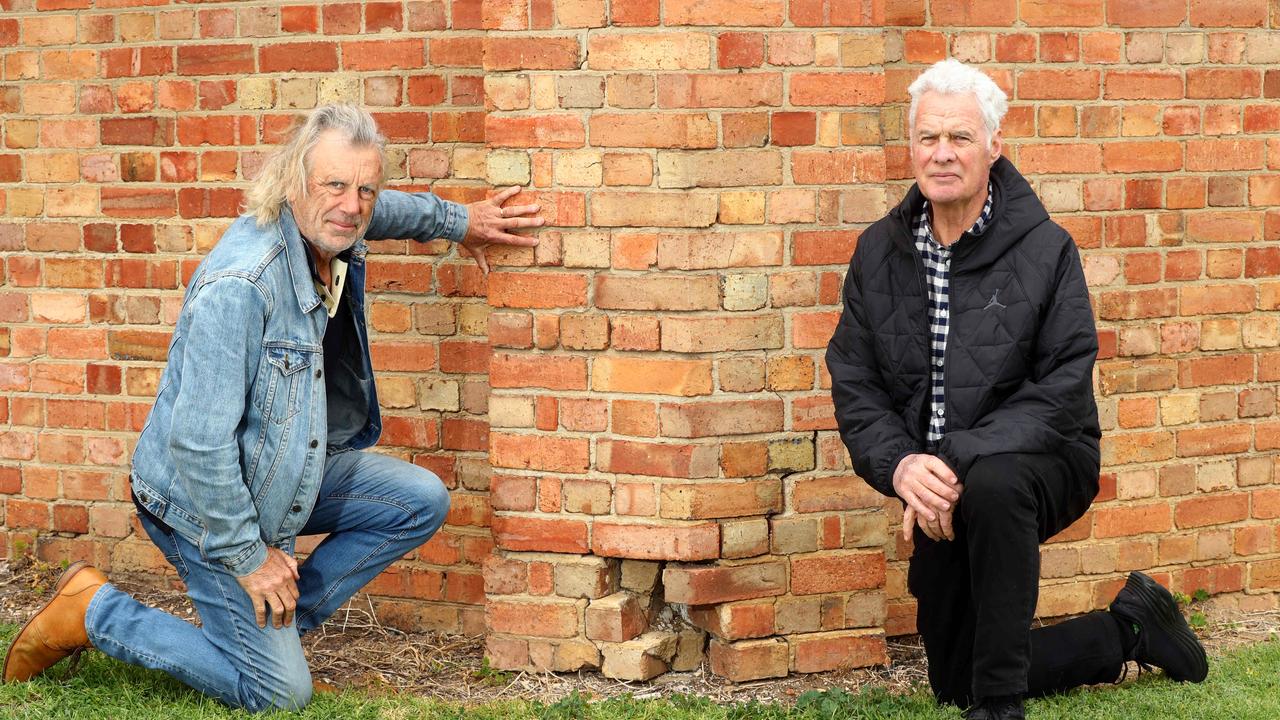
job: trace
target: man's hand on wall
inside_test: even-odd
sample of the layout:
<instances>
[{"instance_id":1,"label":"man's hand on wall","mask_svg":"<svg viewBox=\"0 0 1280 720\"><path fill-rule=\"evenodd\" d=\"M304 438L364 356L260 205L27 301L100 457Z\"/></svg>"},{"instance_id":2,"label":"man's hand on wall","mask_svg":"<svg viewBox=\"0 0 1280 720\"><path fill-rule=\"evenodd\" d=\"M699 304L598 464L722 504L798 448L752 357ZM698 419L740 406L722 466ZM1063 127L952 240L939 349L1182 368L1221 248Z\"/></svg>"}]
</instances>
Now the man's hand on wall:
<instances>
[{"instance_id":1,"label":"man's hand on wall","mask_svg":"<svg viewBox=\"0 0 1280 720\"><path fill-rule=\"evenodd\" d=\"M266 561L258 570L236 579L249 596L254 606L257 624L261 627L266 627L266 607L270 608L274 627L278 629L291 624L299 595L297 586L298 574L296 559L275 547L268 547Z\"/></svg>"},{"instance_id":2,"label":"man's hand on wall","mask_svg":"<svg viewBox=\"0 0 1280 720\"><path fill-rule=\"evenodd\" d=\"M466 235L460 243L463 252L471 256L486 275L490 270L483 250L490 245L536 246L539 241L535 238L516 234L510 231L516 229L538 227L545 223L542 217L530 217L540 210L540 205L515 205L503 208L502 204L520 192L518 185L504 189L489 199L468 205L469 221Z\"/></svg>"},{"instance_id":3,"label":"man's hand on wall","mask_svg":"<svg viewBox=\"0 0 1280 720\"><path fill-rule=\"evenodd\" d=\"M909 455L902 459L895 470L892 483L896 493L907 504L904 512L903 527L904 540L910 540L913 527L918 524L924 533L933 540L954 540L953 521L954 506L963 489L955 474L945 462L936 456L921 453Z\"/></svg>"}]
</instances>

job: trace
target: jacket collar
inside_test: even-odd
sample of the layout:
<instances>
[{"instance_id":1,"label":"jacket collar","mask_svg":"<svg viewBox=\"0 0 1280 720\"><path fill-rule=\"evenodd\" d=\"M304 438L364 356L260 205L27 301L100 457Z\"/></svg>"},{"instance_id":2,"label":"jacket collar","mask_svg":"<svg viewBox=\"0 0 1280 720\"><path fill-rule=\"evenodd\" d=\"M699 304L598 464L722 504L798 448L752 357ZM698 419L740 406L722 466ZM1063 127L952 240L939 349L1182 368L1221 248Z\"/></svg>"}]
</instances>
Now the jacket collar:
<instances>
[{"instance_id":1,"label":"jacket collar","mask_svg":"<svg viewBox=\"0 0 1280 720\"><path fill-rule=\"evenodd\" d=\"M301 310L305 313L310 312L323 302L314 287L312 275L312 265L306 240L301 236L289 205L285 203L281 208L278 224L285 251L293 289ZM362 237L350 248L350 265L362 265L368 250L367 242Z\"/></svg>"},{"instance_id":2,"label":"jacket collar","mask_svg":"<svg viewBox=\"0 0 1280 720\"><path fill-rule=\"evenodd\" d=\"M300 308L305 313L311 312L322 302L313 284L308 257L309 250L298 229L290 208L286 203L281 209L278 223L291 280L291 284Z\"/></svg>"},{"instance_id":3,"label":"jacket collar","mask_svg":"<svg viewBox=\"0 0 1280 720\"><path fill-rule=\"evenodd\" d=\"M991 220L981 238L967 237L955 244L956 258L963 258L966 267L977 268L990 264L1037 225L1049 220L1048 213L1026 180L1006 157L1001 157L993 164L990 175L993 207ZM911 224L922 208L925 199L917 185L913 184L902 201L889 214L901 226L902 232L894 233L895 241L905 250L914 251Z\"/></svg>"}]
</instances>

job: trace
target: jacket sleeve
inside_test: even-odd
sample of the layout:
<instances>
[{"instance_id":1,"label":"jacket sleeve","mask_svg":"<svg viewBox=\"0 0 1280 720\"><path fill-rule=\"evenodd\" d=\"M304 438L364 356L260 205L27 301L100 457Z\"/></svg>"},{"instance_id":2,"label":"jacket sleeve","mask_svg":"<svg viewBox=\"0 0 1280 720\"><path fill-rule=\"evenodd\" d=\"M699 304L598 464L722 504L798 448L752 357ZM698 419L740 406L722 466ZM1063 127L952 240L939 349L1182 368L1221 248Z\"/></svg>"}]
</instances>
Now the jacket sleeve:
<instances>
[{"instance_id":1,"label":"jacket sleeve","mask_svg":"<svg viewBox=\"0 0 1280 720\"><path fill-rule=\"evenodd\" d=\"M248 390L253 377L268 310L266 295L245 277L225 275L207 282L190 300L180 393L175 400L168 447L177 473L205 530L199 546L206 557L223 565L235 576L244 576L258 569L266 560L267 550L259 529L256 508L244 478L236 430L245 414Z\"/></svg>"},{"instance_id":2,"label":"jacket sleeve","mask_svg":"<svg viewBox=\"0 0 1280 720\"><path fill-rule=\"evenodd\" d=\"M946 433L938 446L939 454L963 477L977 458L999 453L1016 452L1052 452L1080 438L1088 422L1097 413L1092 388L1092 372L1098 349L1097 333L1079 255L1069 236L1064 250L1059 257L1051 297L1037 334L1033 377L1026 380L995 409L979 420L972 428Z\"/></svg>"},{"instance_id":3,"label":"jacket sleeve","mask_svg":"<svg viewBox=\"0 0 1280 720\"><path fill-rule=\"evenodd\" d=\"M444 238L455 242L463 240L468 226L469 216L467 208L460 204L441 199L430 193L408 193L387 189L379 193L365 237L370 240L412 238L420 242L426 242L438 238Z\"/></svg>"},{"instance_id":4,"label":"jacket sleeve","mask_svg":"<svg viewBox=\"0 0 1280 720\"><path fill-rule=\"evenodd\" d=\"M850 454L855 471L876 490L887 496L897 497L892 485L893 473L899 461L907 454L923 452L917 441L912 438L902 418L894 408L890 395L884 386L864 308L859 270L862 261L860 245L855 252L845 279L843 312L826 352L826 362L830 375L837 422L842 439Z\"/></svg>"}]
</instances>

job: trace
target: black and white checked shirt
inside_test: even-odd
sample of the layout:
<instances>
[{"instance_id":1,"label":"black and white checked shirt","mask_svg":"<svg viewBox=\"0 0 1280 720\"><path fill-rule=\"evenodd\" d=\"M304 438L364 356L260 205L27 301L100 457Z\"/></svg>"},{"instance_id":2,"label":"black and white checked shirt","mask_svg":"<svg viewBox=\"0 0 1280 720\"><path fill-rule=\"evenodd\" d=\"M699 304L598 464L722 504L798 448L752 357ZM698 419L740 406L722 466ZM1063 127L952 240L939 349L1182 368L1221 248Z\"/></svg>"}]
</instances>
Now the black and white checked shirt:
<instances>
[{"instance_id":1,"label":"black and white checked shirt","mask_svg":"<svg viewBox=\"0 0 1280 720\"><path fill-rule=\"evenodd\" d=\"M944 371L949 316L949 276L952 251L935 241L929 219L929 204L926 200L914 226L915 243L922 260L928 288L928 310L931 345L931 387L930 420L926 438L928 451L933 451L942 437L945 426ZM980 216L967 233L972 236L982 235L991 219L993 195L989 182L987 198Z\"/></svg>"}]
</instances>

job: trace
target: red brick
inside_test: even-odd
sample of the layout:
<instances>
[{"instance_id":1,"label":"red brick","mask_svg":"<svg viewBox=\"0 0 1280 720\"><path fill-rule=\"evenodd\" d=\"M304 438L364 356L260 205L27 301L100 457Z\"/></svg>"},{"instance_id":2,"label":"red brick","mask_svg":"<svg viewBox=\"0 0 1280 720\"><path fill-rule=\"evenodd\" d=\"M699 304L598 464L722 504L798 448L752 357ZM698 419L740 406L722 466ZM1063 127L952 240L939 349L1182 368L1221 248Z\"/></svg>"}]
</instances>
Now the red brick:
<instances>
[{"instance_id":1,"label":"red brick","mask_svg":"<svg viewBox=\"0 0 1280 720\"><path fill-rule=\"evenodd\" d=\"M663 483L661 497L661 516L665 518L688 519L703 519L768 515L782 510L781 484L776 480L767 479L736 483L732 482L720 483Z\"/></svg>"},{"instance_id":2,"label":"red brick","mask_svg":"<svg viewBox=\"0 0 1280 720\"><path fill-rule=\"evenodd\" d=\"M1014 24L1017 14L1017 0L934 0L929 3L933 25L938 27L957 26L1008 27Z\"/></svg>"},{"instance_id":3,"label":"red brick","mask_svg":"<svg viewBox=\"0 0 1280 720\"><path fill-rule=\"evenodd\" d=\"M134 145L167 146L174 144L174 127L173 120L169 118L146 117L136 118L105 118L100 121L101 143L105 145Z\"/></svg>"},{"instance_id":4,"label":"red brick","mask_svg":"<svg viewBox=\"0 0 1280 720\"><path fill-rule=\"evenodd\" d=\"M1148 505L1125 505L1096 509L1094 524L1096 538L1120 537L1152 533L1165 533L1171 528L1171 507L1167 504L1162 502Z\"/></svg>"},{"instance_id":5,"label":"red brick","mask_svg":"<svg viewBox=\"0 0 1280 720\"><path fill-rule=\"evenodd\" d=\"M1108 143L1103 146L1103 159L1106 170L1110 172L1167 172L1182 169L1182 147L1180 143L1165 141L1143 141L1141 142L1128 142Z\"/></svg>"},{"instance_id":6,"label":"red brick","mask_svg":"<svg viewBox=\"0 0 1280 720\"><path fill-rule=\"evenodd\" d=\"M1262 71L1251 69L1198 68L1192 68L1187 71L1187 97L1193 99L1218 98L1248 98L1261 97Z\"/></svg>"},{"instance_id":7,"label":"red brick","mask_svg":"<svg viewBox=\"0 0 1280 720\"><path fill-rule=\"evenodd\" d=\"M789 666L789 650L787 644L776 638L758 640L750 640L734 643L729 643L713 638L709 644L708 656L711 672L734 682L742 682L767 678L787 676Z\"/></svg>"},{"instance_id":8,"label":"red brick","mask_svg":"<svg viewBox=\"0 0 1280 720\"><path fill-rule=\"evenodd\" d=\"M726 0L665 0L663 19L666 25L673 26L689 25L706 26L782 26L785 14L785 0L736 0L731 2Z\"/></svg>"},{"instance_id":9,"label":"red brick","mask_svg":"<svg viewBox=\"0 0 1280 720\"><path fill-rule=\"evenodd\" d=\"M1191 0L1191 10L1190 17L1191 25L1198 27L1262 27L1266 24L1268 13L1268 4L1266 0Z\"/></svg>"},{"instance_id":10,"label":"red brick","mask_svg":"<svg viewBox=\"0 0 1280 720\"><path fill-rule=\"evenodd\" d=\"M522 435L490 431L490 461L494 467L521 468L560 472L581 473L586 471L590 465L590 446L588 440L575 438L559 438L540 435Z\"/></svg>"},{"instance_id":11,"label":"red brick","mask_svg":"<svg viewBox=\"0 0 1280 720\"><path fill-rule=\"evenodd\" d=\"M1184 457L1232 454L1247 452L1251 444L1252 433L1250 425L1237 424L1233 425L1180 430L1177 434L1178 455Z\"/></svg>"},{"instance_id":12,"label":"red brick","mask_svg":"<svg viewBox=\"0 0 1280 720\"><path fill-rule=\"evenodd\" d=\"M690 525L652 525L630 524L596 521L592 528L592 554L604 557L619 557L646 560L668 560L691 561L714 559L719 556L720 536L719 525L715 522Z\"/></svg>"},{"instance_id":13,"label":"red brick","mask_svg":"<svg viewBox=\"0 0 1280 720\"><path fill-rule=\"evenodd\" d=\"M883 551L857 553L831 554L812 556L793 556L790 560L790 591L795 595L853 591L882 587L885 580L886 565Z\"/></svg>"},{"instance_id":14,"label":"red brick","mask_svg":"<svg viewBox=\"0 0 1280 720\"><path fill-rule=\"evenodd\" d=\"M537 600L530 598L526 600L489 600L486 606L486 621L491 632L516 634L523 636L566 638L575 636L579 630L580 609L586 602L560 599L547 599Z\"/></svg>"},{"instance_id":15,"label":"red brick","mask_svg":"<svg viewBox=\"0 0 1280 720\"><path fill-rule=\"evenodd\" d=\"M1177 71L1156 71L1110 70L1105 73L1105 85L1104 98L1109 99L1181 99L1184 95L1184 86L1182 74Z\"/></svg>"},{"instance_id":16,"label":"red brick","mask_svg":"<svg viewBox=\"0 0 1280 720\"><path fill-rule=\"evenodd\" d=\"M177 48L177 70L180 75L243 75L252 74L255 70L253 46L246 44L227 44L223 45L182 45Z\"/></svg>"},{"instance_id":17,"label":"red brick","mask_svg":"<svg viewBox=\"0 0 1280 720\"><path fill-rule=\"evenodd\" d=\"M737 73L729 75L717 74L660 74L657 81L658 106L662 108L736 108L766 106L778 106L782 104L782 75L778 73Z\"/></svg>"},{"instance_id":18,"label":"red brick","mask_svg":"<svg viewBox=\"0 0 1280 720\"><path fill-rule=\"evenodd\" d=\"M576 70L580 63L581 48L577 39L572 37L485 37L483 45L483 66L486 71L533 70Z\"/></svg>"},{"instance_id":19,"label":"red brick","mask_svg":"<svg viewBox=\"0 0 1280 720\"><path fill-rule=\"evenodd\" d=\"M588 524L580 520L498 515L493 518L492 528L497 546L505 550L538 552L556 552L584 554L588 552Z\"/></svg>"},{"instance_id":20,"label":"red brick","mask_svg":"<svg viewBox=\"0 0 1280 720\"><path fill-rule=\"evenodd\" d=\"M781 595L786 592L786 565L781 561L774 560L731 566L683 565L669 564L663 571L664 600L669 603L679 603L691 605L704 605Z\"/></svg>"},{"instance_id":21,"label":"red brick","mask_svg":"<svg viewBox=\"0 0 1280 720\"><path fill-rule=\"evenodd\" d=\"M562 114L526 117L505 117L487 114L484 118L484 140L495 147L577 148L585 145L586 133L580 118L575 115ZM594 123L597 116L593 116L593 143L598 144L595 140Z\"/></svg>"},{"instance_id":22,"label":"red brick","mask_svg":"<svg viewBox=\"0 0 1280 720\"><path fill-rule=\"evenodd\" d=\"M794 656L792 671L801 673L822 672L888 664L887 649L884 633L878 630L858 630L823 633L790 635L788 641Z\"/></svg>"},{"instance_id":23,"label":"red brick","mask_svg":"<svg viewBox=\"0 0 1280 720\"><path fill-rule=\"evenodd\" d=\"M872 106L879 105L885 101L885 77L877 73L866 73L848 72L836 74L827 73L819 74L797 74L790 77L790 90L789 99L792 104L798 106Z\"/></svg>"},{"instance_id":24,"label":"red brick","mask_svg":"<svg viewBox=\"0 0 1280 720\"><path fill-rule=\"evenodd\" d=\"M338 70L337 44L330 42L309 42L307 43L289 43L268 45L260 48L258 58L260 72L265 73L299 71L304 72L332 72Z\"/></svg>"},{"instance_id":25,"label":"red brick","mask_svg":"<svg viewBox=\"0 0 1280 720\"><path fill-rule=\"evenodd\" d=\"M574 273L518 273L494 272L489 275L489 300L493 307L541 308L578 307L587 305L587 279L585 275Z\"/></svg>"},{"instance_id":26,"label":"red brick","mask_svg":"<svg viewBox=\"0 0 1280 720\"><path fill-rule=\"evenodd\" d=\"M775 606L772 600L760 601L737 602L714 605L694 606L689 607L689 617L693 624L722 640L736 640L766 637L777 633L775 621Z\"/></svg>"},{"instance_id":27,"label":"red brick","mask_svg":"<svg viewBox=\"0 0 1280 720\"><path fill-rule=\"evenodd\" d=\"M1249 515L1249 504L1250 496L1247 492L1215 496L1194 498L1180 501L1175 508L1175 520L1179 528L1189 528L1223 524L1245 520Z\"/></svg>"},{"instance_id":28,"label":"red brick","mask_svg":"<svg viewBox=\"0 0 1280 720\"><path fill-rule=\"evenodd\" d=\"M1187 0L1109 0L1106 7L1106 18L1109 25L1134 28L1165 27L1174 27L1182 24L1187 15Z\"/></svg>"},{"instance_id":29,"label":"red brick","mask_svg":"<svg viewBox=\"0 0 1280 720\"><path fill-rule=\"evenodd\" d=\"M341 43L342 65L344 70L359 71L399 69L412 70L424 67L426 51L423 39L412 38L396 40L350 41Z\"/></svg>"},{"instance_id":30,"label":"red brick","mask_svg":"<svg viewBox=\"0 0 1280 720\"><path fill-rule=\"evenodd\" d=\"M764 61L764 35L760 33L731 33L721 33L717 38L717 54L718 66L722 68L744 68L759 67Z\"/></svg>"}]
</instances>

